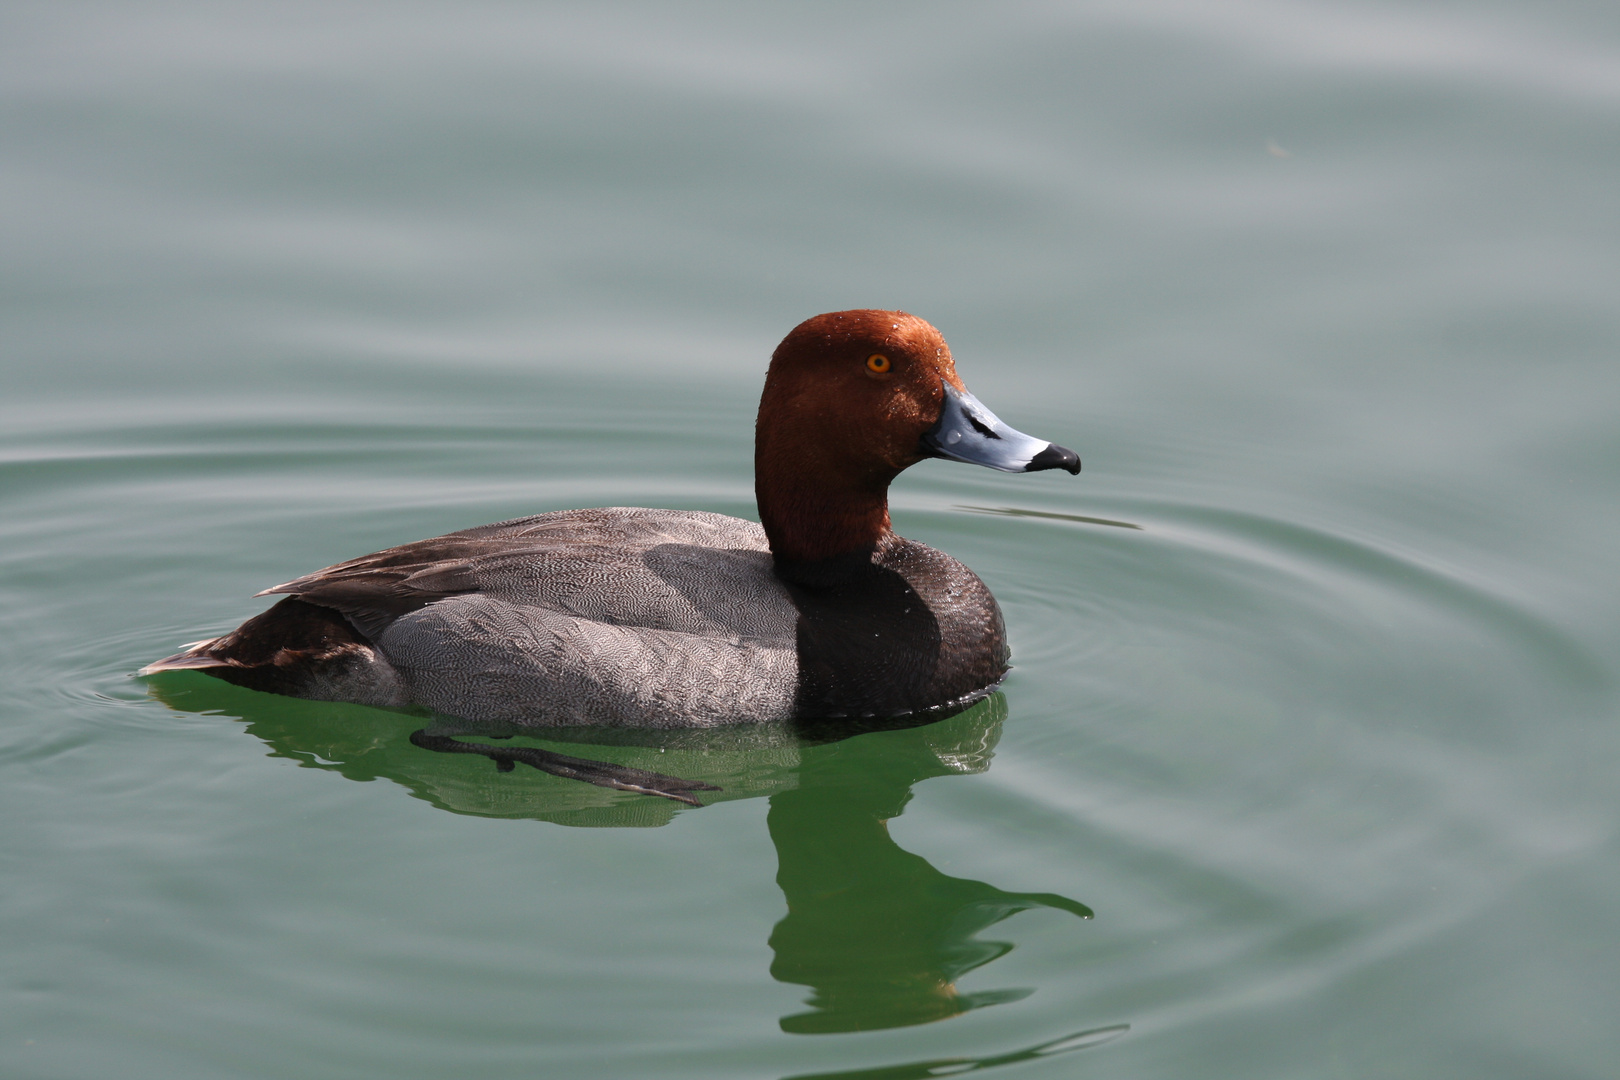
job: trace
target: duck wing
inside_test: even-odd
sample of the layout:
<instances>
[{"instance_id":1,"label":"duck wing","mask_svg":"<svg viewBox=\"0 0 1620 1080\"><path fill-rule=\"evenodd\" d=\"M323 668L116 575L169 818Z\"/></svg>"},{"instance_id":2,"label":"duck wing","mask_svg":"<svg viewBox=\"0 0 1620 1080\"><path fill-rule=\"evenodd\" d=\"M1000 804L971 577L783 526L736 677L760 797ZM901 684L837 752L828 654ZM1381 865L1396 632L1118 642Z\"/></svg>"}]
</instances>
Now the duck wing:
<instances>
[{"instance_id":1,"label":"duck wing","mask_svg":"<svg viewBox=\"0 0 1620 1080\"><path fill-rule=\"evenodd\" d=\"M770 580L766 541L758 524L711 513L626 508L558 511L476 527L380 551L331 566L263 591L260 595L288 595L338 611L372 642L398 619L435 602L474 592L519 607L539 607L606 623L697 630L716 621L704 597L732 592L742 578L763 603L781 588ZM726 580L731 589L713 587L715 574ZM731 623L741 613L729 612L721 621Z\"/></svg>"},{"instance_id":2,"label":"duck wing","mask_svg":"<svg viewBox=\"0 0 1620 1080\"><path fill-rule=\"evenodd\" d=\"M401 545L346 561L261 591L257 596L288 595L338 611L373 642L398 618L440 600L481 590L486 580L499 576L500 565L518 563L543 553L521 537L477 534L494 527L488 526Z\"/></svg>"}]
</instances>

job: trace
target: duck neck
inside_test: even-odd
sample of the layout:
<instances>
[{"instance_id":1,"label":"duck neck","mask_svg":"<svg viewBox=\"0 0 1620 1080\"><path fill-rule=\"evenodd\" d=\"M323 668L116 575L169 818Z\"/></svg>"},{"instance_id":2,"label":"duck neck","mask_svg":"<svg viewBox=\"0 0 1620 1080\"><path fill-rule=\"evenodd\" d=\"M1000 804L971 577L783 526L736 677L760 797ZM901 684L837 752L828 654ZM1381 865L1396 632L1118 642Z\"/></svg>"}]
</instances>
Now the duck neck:
<instances>
[{"instance_id":1,"label":"duck neck","mask_svg":"<svg viewBox=\"0 0 1620 1080\"><path fill-rule=\"evenodd\" d=\"M887 502L887 481L878 486L844 489L798 482L755 485L760 516L780 575L790 580L810 582L826 578L838 567L869 563L893 541Z\"/></svg>"}]
</instances>

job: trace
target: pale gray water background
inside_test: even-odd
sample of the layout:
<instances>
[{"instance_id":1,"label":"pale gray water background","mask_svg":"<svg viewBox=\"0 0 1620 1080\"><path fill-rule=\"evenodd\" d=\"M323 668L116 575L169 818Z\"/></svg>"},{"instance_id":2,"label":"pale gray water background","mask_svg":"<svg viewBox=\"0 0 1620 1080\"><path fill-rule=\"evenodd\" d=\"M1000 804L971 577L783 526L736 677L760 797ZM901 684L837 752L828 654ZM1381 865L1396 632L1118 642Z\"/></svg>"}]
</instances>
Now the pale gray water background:
<instances>
[{"instance_id":1,"label":"pale gray water background","mask_svg":"<svg viewBox=\"0 0 1620 1080\"><path fill-rule=\"evenodd\" d=\"M1609 3L1140 2L1126 4L452 5L5 4L0 19L0 1076L19 1077L921 1077L980 1067L1026 1077L1613 1077L1620 1069L1620 9ZM769 350L802 317L850 306L904 307L941 327L973 391L1010 423L1079 450L1086 472L1014 477L929 461L895 486L896 527L972 565L1002 600L1019 665L998 699L944 725L835 743L594 749L728 787L702 811L411 747L414 718L223 691L201 676L134 681L136 667L263 609L252 592L345 557L452 529L546 509L626 503L751 514L751 417ZM810 991L789 960L855 986L838 1023L880 1030L798 1033ZM972 939L1000 891L1055 893L1096 911L1027 910ZM934 958L941 985L900 990L876 954L913 932L894 964ZM886 1027L934 1001L951 1019Z\"/></svg>"}]
</instances>

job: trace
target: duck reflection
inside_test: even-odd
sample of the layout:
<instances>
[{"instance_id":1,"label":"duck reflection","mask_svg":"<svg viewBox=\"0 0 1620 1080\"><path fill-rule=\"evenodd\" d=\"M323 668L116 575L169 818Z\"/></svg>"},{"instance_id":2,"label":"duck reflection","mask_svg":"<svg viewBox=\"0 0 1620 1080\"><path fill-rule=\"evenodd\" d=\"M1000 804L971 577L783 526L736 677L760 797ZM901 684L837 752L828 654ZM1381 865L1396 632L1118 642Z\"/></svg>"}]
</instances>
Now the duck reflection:
<instances>
[{"instance_id":1,"label":"duck reflection","mask_svg":"<svg viewBox=\"0 0 1620 1080\"><path fill-rule=\"evenodd\" d=\"M719 732L548 731L545 748L511 730L472 729L458 721L344 704L313 703L250 691L182 671L152 681L152 693L174 709L235 715L277 755L357 780L390 779L438 807L462 814L543 820L572 826L643 827L663 825L688 804L767 796L767 823L779 860L777 878L789 910L770 935L775 979L809 988L808 1009L781 1018L783 1031L808 1034L871 1030L925 1023L1029 995L1027 988L962 993L955 984L966 974L1011 951L1012 943L980 940L978 933L1022 910L1047 907L1090 918L1086 906L1055 894L1006 892L984 882L948 876L892 840L886 822L902 813L916 783L939 775L983 773L989 766L1007 709L1000 694L927 725L799 728L751 726Z\"/></svg>"},{"instance_id":2,"label":"duck reflection","mask_svg":"<svg viewBox=\"0 0 1620 1080\"><path fill-rule=\"evenodd\" d=\"M868 1030L924 1023L1029 995L1029 989L960 993L956 980L1013 949L1012 943L978 940L981 931L1022 910L1047 906L1090 918L1089 908L1054 894L1009 893L983 882L949 876L893 841L886 823L901 813L917 781L950 773L977 773L987 769L1006 709L999 695L968 713L926 728L839 743L807 756L797 772L797 786L771 795L767 821L779 858L778 880L789 909L769 938L776 957L770 971L778 981L811 987L810 1010L782 1018L783 1031L808 1034Z\"/></svg>"}]
</instances>

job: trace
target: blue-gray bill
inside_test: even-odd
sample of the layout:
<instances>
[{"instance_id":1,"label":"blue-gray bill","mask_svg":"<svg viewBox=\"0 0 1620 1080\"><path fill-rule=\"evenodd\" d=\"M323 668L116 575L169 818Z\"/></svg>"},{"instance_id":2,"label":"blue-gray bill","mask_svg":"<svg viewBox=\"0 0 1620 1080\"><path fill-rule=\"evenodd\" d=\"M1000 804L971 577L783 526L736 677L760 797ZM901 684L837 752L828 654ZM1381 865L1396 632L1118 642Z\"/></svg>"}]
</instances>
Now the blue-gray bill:
<instances>
[{"instance_id":1,"label":"blue-gray bill","mask_svg":"<svg viewBox=\"0 0 1620 1080\"><path fill-rule=\"evenodd\" d=\"M1081 471L1081 461L1074 451L1020 432L1001 421L969 392L956 390L948 384L943 384L944 400L939 420L921 439L923 451L930 456L976 464L1003 471L1024 472L1063 469L1075 475Z\"/></svg>"}]
</instances>

